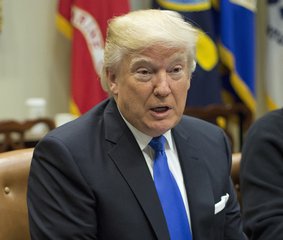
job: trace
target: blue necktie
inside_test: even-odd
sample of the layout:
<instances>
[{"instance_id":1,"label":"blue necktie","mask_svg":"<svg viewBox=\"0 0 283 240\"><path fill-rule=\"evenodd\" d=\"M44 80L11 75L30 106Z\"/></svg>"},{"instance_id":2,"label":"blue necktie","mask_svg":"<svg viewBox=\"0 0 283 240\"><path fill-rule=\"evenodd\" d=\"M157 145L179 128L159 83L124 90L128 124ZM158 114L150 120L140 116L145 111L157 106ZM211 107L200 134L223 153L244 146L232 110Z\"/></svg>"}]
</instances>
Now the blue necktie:
<instances>
[{"instance_id":1,"label":"blue necktie","mask_svg":"<svg viewBox=\"0 0 283 240\"><path fill-rule=\"evenodd\" d=\"M180 191L174 177L169 169L167 158L165 152L164 146L166 139L162 134L161 136L152 138L149 144L155 152L153 171L154 182L155 184L166 220L171 240L191 240L192 238L191 234L188 220L185 208Z\"/></svg>"}]
</instances>

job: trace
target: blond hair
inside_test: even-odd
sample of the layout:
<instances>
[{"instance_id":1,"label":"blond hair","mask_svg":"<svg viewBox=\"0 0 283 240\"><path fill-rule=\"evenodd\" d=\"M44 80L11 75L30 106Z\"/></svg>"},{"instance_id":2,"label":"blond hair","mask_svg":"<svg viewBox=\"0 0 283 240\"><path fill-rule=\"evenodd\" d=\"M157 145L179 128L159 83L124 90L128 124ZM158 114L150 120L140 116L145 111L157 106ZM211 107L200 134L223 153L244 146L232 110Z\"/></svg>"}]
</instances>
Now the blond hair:
<instances>
[{"instance_id":1,"label":"blond hair","mask_svg":"<svg viewBox=\"0 0 283 240\"><path fill-rule=\"evenodd\" d=\"M160 45L170 48L184 48L187 53L188 62L191 72L193 72L195 68L195 47L197 39L197 31L190 23L186 22L180 14L176 12L167 10L147 9L149 10L142 10L134 11L124 15L113 18L109 22L104 53L104 64L101 76L101 83L104 89L109 92L106 77L107 69L111 69L111 71L115 72L119 69L119 65L122 61L123 57L143 51L145 49L155 45Z\"/></svg>"}]
</instances>

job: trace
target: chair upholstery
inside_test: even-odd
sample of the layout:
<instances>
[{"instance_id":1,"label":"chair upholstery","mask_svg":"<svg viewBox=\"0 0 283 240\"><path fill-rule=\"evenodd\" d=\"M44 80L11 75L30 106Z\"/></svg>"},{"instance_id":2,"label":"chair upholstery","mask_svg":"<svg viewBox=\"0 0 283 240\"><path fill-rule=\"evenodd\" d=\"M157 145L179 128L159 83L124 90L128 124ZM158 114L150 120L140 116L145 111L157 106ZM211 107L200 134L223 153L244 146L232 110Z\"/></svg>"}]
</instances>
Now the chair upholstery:
<instances>
[{"instance_id":1,"label":"chair upholstery","mask_svg":"<svg viewBox=\"0 0 283 240\"><path fill-rule=\"evenodd\" d=\"M234 185L240 205L241 205L241 201L240 184L240 179L239 175L240 170L241 154L240 152L236 153L233 153L232 156L232 162L231 175Z\"/></svg>"},{"instance_id":2,"label":"chair upholstery","mask_svg":"<svg viewBox=\"0 0 283 240\"><path fill-rule=\"evenodd\" d=\"M0 186L1 190L0 195L0 239L11 240L26 240L30 239L29 236L28 220L26 199L27 185L27 181L33 152L33 148L28 148L30 149L15 150L3 153L0 153Z\"/></svg>"}]
</instances>

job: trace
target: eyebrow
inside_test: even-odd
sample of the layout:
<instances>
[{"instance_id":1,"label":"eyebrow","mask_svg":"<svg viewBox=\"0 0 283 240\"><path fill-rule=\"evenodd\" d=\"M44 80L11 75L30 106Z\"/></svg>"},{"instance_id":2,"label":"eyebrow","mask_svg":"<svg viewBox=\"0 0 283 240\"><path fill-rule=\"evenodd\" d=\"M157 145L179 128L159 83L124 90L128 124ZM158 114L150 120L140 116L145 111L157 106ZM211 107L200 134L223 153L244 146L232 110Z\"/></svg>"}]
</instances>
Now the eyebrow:
<instances>
[{"instance_id":1,"label":"eyebrow","mask_svg":"<svg viewBox=\"0 0 283 240\"><path fill-rule=\"evenodd\" d=\"M136 65L141 64L147 65L150 64L154 64L154 61L150 58L146 56L139 56L137 57L133 57L130 62L130 69L134 68ZM178 54L176 57L174 53L174 55L169 58L169 59L172 58L171 64L172 63L179 62L183 62L183 61L187 62L187 59L185 55L183 54Z\"/></svg>"},{"instance_id":2,"label":"eyebrow","mask_svg":"<svg viewBox=\"0 0 283 240\"><path fill-rule=\"evenodd\" d=\"M154 64L152 60L149 58L141 57L137 57L139 58L135 58L131 59L129 66L130 71L135 71L137 67L141 65L146 66L150 66L148 65L152 66Z\"/></svg>"},{"instance_id":3,"label":"eyebrow","mask_svg":"<svg viewBox=\"0 0 283 240\"><path fill-rule=\"evenodd\" d=\"M132 58L130 62L130 66L132 66L136 64L145 63L151 63L152 61L152 59L148 57L142 56L138 57L136 57Z\"/></svg>"}]
</instances>

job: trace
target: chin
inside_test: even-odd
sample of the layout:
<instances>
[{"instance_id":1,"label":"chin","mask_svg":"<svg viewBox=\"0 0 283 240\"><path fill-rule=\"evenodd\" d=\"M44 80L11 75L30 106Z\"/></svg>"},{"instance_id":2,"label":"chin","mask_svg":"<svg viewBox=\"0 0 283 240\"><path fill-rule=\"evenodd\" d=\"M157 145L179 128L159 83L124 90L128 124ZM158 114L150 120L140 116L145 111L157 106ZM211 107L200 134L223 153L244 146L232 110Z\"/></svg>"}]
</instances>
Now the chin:
<instances>
[{"instance_id":1,"label":"chin","mask_svg":"<svg viewBox=\"0 0 283 240\"><path fill-rule=\"evenodd\" d=\"M163 134L175 126L175 125L156 125L152 127L150 131L152 133L149 135L159 136Z\"/></svg>"}]
</instances>

